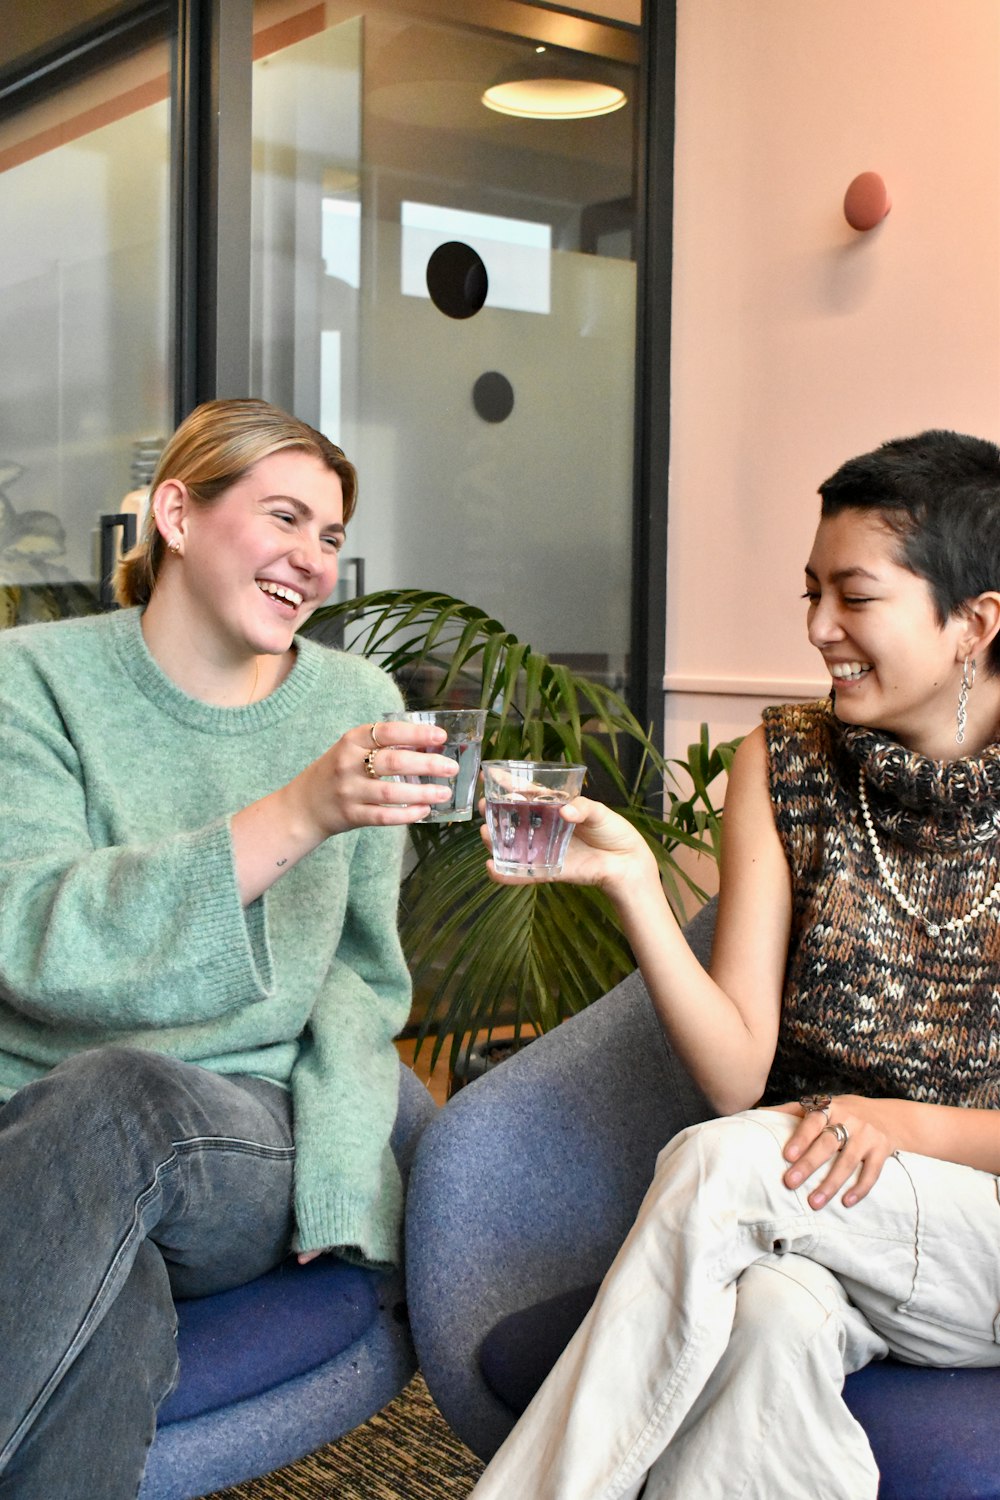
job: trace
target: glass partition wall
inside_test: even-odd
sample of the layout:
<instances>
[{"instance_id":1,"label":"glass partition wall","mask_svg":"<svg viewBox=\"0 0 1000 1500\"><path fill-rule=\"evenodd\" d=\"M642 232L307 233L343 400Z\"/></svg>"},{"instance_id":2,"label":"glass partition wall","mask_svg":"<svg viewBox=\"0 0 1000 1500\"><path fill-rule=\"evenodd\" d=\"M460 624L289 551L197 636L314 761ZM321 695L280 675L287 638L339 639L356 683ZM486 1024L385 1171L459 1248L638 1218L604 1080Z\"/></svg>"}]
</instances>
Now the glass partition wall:
<instances>
[{"instance_id":1,"label":"glass partition wall","mask_svg":"<svg viewBox=\"0 0 1000 1500\"><path fill-rule=\"evenodd\" d=\"M125 533L117 517L140 514L156 451L179 415L210 395L260 394L301 414L340 441L361 470L361 502L349 535L349 589L405 586L450 592L481 606L530 643L628 692L645 672L637 614L657 615L640 596L645 545L633 543L636 440L635 402L638 216L639 0L561 10L512 0L376 0L303 5L302 0L129 0L108 16L115 46L78 67L77 0L67 0L66 68L43 58L27 90L0 70L0 371L0 624L108 606L101 575ZM539 83L603 90L611 111L570 119L487 108L483 94L513 79Z\"/></svg>"},{"instance_id":2,"label":"glass partition wall","mask_svg":"<svg viewBox=\"0 0 1000 1500\"><path fill-rule=\"evenodd\" d=\"M253 81L252 389L324 428L359 465L362 495L346 549L363 567L364 589L406 586L451 592L482 607L531 644L625 689L630 632L636 279L635 257L635 36L615 33L617 56L558 49L563 73L615 88L625 102L608 115L568 120L509 116L484 106L482 95L496 81L549 64L548 50L530 36L469 24L477 7L464 7L460 22L389 5L328 4L314 12L311 35L273 20L276 6L257 1L259 36Z\"/></svg>"},{"instance_id":3,"label":"glass partition wall","mask_svg":"<svg viewBox=\"0 0 1000 1500\"><path fill-rule=\"evenodd\" d=\"M172 414L169 347L170 99L171 53L165 36L0 120L0 352L0 625L99 609L101 517L120 514L123 498L149 479L149 461L168 431Z\"/></svg>"}]
</instances>

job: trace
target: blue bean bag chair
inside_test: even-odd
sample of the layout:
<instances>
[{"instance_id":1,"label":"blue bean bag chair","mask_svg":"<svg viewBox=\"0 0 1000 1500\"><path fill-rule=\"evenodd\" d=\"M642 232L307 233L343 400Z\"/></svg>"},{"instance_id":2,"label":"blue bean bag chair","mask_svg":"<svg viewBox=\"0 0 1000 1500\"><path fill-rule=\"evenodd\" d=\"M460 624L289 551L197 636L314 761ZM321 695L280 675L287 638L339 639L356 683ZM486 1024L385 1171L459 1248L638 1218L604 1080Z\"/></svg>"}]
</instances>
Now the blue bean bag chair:
<instances>
[{"instance_id":1,"label":"blue bean bag chair","mask_svg":"<svg viewBox=\"0 0 1000 1500\"><path fill-rule=\"evenodd\" d=\"M419 1143L410 1183L407 1219L407 1259L413 1335L423 1375L441 1411L460 1438L485 1461L496 1451L585 1314L600 1281L625 1237L652 1177L657 1153L678 1130L712 1114L670 1050L639 975L634 974L601 1000L458 1093L432 1122ZM1000 1500L1000 1370L942 1370L915 1368L887 1359L849 1377L844 1391L848 1404L869 1435L882 1478L879 1500ZM715 920L711 904L690 924L688 938L706 964Z\"/></svg>"},{"instance_id":2,"label":"blue bean bag chair","mask_svg":"<svg viewBox=\"0 0 1000 1500\"><path fill-rule=\"evenodd\" d=\"M189 1500L277 1469L340 1437L379 1410L405 1386L417 1367L408 1325L403 1273L384 1275L327 1256L300 1267L293 1258L259 1279L223 1294L178 1303L179 1385L161 1408L139 1500ZM401 1065L399 1107L392 1145L406 1179L419 1133L437 1111L431 1096L409 1068Z\"/></svg>"}]
</instances>

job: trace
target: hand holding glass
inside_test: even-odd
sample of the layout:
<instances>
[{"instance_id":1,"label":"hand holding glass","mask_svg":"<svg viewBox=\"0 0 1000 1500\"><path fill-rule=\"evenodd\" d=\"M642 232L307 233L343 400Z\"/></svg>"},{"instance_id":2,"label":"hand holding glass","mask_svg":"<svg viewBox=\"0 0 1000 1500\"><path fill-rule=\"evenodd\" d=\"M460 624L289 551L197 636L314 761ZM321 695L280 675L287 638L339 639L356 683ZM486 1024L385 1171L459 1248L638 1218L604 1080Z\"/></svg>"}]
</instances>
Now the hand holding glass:
<instances>
[{"instance_id":1,"label":"hand holding glass","mask_svg":"<svg viewBox=\"0 0 1000 1500\"><path fill-rule=\"evenodd\" d=\"M383 717L384 722L432 723L446 730L447 742L433 751L458 762L459 770L455 779L430 776L408 776L401 779L414 784L435 784L447 787L452 793L450 800L433 805L424 821L428 823L467 821L471 819L486 716L485 709L435 709L387 712Z\"/></svg>"},{"instance_id":2,"label":"hand holding glass","mask_svg":"<svg viewBox=\"0 0 1000 1500\"><path fill-rule=\"evenodd\" d=\"M528 761L487 761L482 764L487 822L492 842L494 866L497 873L544 879L559 874L574 827L560 816L560 807L581 793L585 774L584 766Z\"/></svg>"}]
</instances>

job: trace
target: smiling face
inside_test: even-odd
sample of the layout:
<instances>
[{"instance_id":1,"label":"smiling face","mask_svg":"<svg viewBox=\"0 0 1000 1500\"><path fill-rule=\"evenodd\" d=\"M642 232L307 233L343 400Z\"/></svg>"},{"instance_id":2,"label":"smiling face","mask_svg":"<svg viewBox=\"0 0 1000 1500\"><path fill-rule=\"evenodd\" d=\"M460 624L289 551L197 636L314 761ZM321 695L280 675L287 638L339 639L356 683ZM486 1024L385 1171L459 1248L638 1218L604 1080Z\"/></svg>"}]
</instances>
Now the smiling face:
<instances>
[{"instance_id":1,"label":"smiling face","mask_svg":"<svg viewBox=\"0 0 1000 1500\"><path fill-rule=\"evenodd\" d=\"M961 675L963 638L969 634L968 621L959 613L941 625L928 583L899 562L899 539L876 513L847 509L820 522L806 571L809 640L821 653L832 678L835 713L843 722L886 730L908 747L935 758L949 758L957 752L954 741L955 708Z\"/></svg>"},{"instance_id":2,"label":"smiling face","mask_svg":"<svg viewBox=\"0 0 1000 1500\"><path fill-rule=\"evenodd\" d=\"M180 554L170 558L150 604L169 602L174 623L201 654L220 667L240 665L258 654L277 655L289 651L293 635L331 592L337 580L339 551L345 538L341 479L317 457L299 450L283 450L263 458L210 504L195 504L182 488L163 487L161 529L169 541L179 541Z\"/></svg>"}]
</instances>

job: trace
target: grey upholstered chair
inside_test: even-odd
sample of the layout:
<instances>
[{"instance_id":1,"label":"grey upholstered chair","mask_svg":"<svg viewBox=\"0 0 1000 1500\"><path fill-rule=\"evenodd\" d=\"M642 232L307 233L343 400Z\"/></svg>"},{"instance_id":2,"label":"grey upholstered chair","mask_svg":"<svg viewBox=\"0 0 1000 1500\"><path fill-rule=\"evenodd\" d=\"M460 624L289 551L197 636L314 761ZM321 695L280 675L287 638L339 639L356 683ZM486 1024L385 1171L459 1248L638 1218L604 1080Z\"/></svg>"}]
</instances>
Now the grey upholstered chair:
<instances>
[{"instance_id":1,"label":"grey upholstered chair","mask_svg":"<svg viewBox=\"0 0 1000 1500\"><path fill-rule=\"evenodd\" d=\"M163 1406L139 1500L188 1500L276 1469L345 1434L390 1401L412 1377L416 1362L407 1322L403 1273L385 1276L326 1257L301 1267L292 1259L260 1279L232 1291L178 1304L181 1374L178 1388ZM405 1179L422 1129L437 1111L430 1094L409 1068L401 1065L399 1109L392 1144Z\"/></svg>"},{"instance_id":2,"label":"grey upholstered chair","mask_svg":"<svg viewBox=\"0 0 1000 1500\"><path fill-rule=\"evenodd\" d=\"M431 1123L419 1142L408 1197L407 1256L411 1326L422 1371L438 1406L457 1434L483 1459L491 1457L572 1334L634 1218L662 1146L678 1129L710 1114L668 1048L639 975L632 975L607 996L458 1093ZM869 1434L882 1475L881 1500L1000 1500L1000 1370L940 1371L907 1367L890 1360L849 1376L844 1394ZM699 956L706 962L715 918L711 906L697 916L688 933Z\"/></svg>"}]
</instances>

